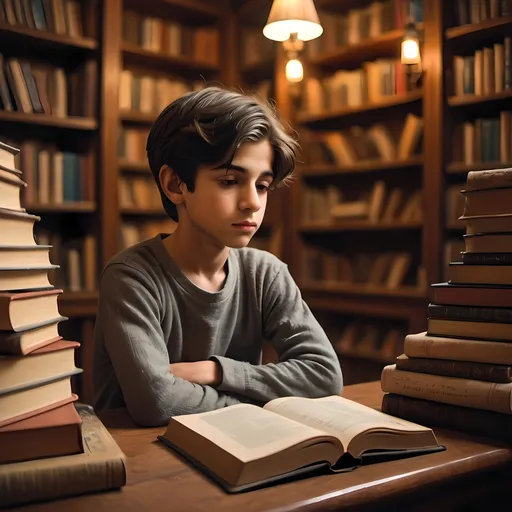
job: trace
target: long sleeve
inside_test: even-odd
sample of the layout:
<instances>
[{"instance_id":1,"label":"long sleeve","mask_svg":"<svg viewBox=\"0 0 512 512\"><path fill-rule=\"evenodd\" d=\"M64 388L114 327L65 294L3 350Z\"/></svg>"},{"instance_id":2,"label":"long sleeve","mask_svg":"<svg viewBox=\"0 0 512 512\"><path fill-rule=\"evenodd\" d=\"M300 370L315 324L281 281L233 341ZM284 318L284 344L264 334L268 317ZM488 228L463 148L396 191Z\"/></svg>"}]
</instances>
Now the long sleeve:
<instances>
[{"instance_id":1,"label":"long sleeve","mask_svg":"<svg viewBox=\"0 0 512 512\"><path fill-rule=\"evenodd\" d=\"M163 314L158 286L142 271L124 264L117 264L107 267L102 276L100 287L100 302L96 328L96 336L100 337L109 357L129 412L134 421L145 426L157 426L166 424L173 415L203 412L235 404L240 402L237 398L221 392L211 387L194 384L174 376L169 371L169 354L160 321Z\"/></svg>"},{"instance_id":2,"label":"long sleeve","mask_svg":"<svg viewBox=\"0 0 512 512\"><path fill-rule=\"evenodd\" d=\"M279 270L263 294L263 330L265 338L271 341L279 357L279 362L262 365L255 365L223 357L213 356L221 365L223 372L223 380L217 388L222 391L236 393L257 401L266 402L275 398L284 396L319 397L341 393L343 383L341 371L337 356L327 336L302 298L299 290L286 266L282 264Z\"/></svg>"}]
</instances>

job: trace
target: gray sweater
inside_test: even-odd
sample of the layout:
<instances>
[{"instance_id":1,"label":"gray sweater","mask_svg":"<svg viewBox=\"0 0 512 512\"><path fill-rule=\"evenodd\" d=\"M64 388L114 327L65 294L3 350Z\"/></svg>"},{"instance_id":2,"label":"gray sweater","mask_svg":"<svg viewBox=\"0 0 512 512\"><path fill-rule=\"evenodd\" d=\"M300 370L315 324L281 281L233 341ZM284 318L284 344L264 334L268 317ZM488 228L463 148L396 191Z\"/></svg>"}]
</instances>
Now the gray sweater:
<instances>
[{"instance_id":1,"label":"gray sweater","mask_svg":"<svg viewBox=\"0 0 512 512\"><path fill-rule=\"evenodd\" d=\"M243 402L261 404L278 397L289 396L319 397L341 393L342 375L337 357L328 338L304 301L286 265L268 252L248 248L230 250L227 263L227 277L222 290L213 293L205 291L192 283L169 256L160 235L121 252L110 261L101 275L99 306L95 329L94 383L97 409L126 406L134 421L142 425L157 426L166 424L173 415L203 412ZM174 376L169 370L169 363L198 361L215 359L222 367L222 382L216 387L195 384ZM279 363L260 364L263 339L271 341L279 357Z\"/></svg>"}]
</instances>

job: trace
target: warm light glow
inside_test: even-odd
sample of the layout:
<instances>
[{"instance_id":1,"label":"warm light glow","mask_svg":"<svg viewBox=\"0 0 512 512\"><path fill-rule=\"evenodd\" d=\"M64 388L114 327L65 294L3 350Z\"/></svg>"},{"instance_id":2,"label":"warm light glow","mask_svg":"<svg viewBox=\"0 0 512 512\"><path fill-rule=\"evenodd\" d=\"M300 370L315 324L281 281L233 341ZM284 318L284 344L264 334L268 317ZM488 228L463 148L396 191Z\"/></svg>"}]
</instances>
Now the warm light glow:
<instances>
[{"instance_id":1,"label":"warm light glow","mask_svg":"<svg viewBox=\"0 0 512 512\"><path fill-rule=\"evenodd\" d=\"M302 81L303 77L303 67L301 62L297 59L290 59L287 63L285 72L287 80L291 82L298 82Z\"/></svg>"},{"instance_id":2,"label":"warm light glow","mask_svg":"<svg viewBox=\"0 0 512 512\"><path fill-rule=\"evenodd\" d=\"M320 24L309 21L289 19L291 20L276 21L265 26L263 30L264 36L272 40L282 42L286 41L292 33L297 33L297 39L304 41L308 41L319 37L323 33L323 29Z\"/></svg>"},{"instance_id":3,"label":"warm light glow","mask_svg":"<svg viewBox=\"0 0 512 512\"><path fill-rule=\"evenodd\" d=\"M401 48L401 62L404 64L418 64L421 60L420 56L419 43L417 38L411 37L407 37L402 41Z\"/></svg>"}]
</instances>

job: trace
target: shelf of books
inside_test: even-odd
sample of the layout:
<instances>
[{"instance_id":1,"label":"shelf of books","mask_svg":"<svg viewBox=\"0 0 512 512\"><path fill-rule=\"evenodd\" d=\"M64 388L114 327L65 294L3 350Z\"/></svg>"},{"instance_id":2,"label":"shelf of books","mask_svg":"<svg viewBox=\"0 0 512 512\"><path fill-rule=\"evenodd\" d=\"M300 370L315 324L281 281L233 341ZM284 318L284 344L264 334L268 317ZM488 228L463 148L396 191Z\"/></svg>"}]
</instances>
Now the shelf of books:
<instances>
[{"instance_id":1,"label":"shelf of books","mask_svg":"<svg viewBox=\"0 0 512 512\"><path fill-rule=\"evenodd\" d=\"M219 79L220 67L220 37L217 22L221 12L210 3L177 1L167 2L136 2L124 1L122 7L122 41L120 47L122 66L119 78L119 87L117 115L118 119L118 156L116 168L118 177L118 207L120 227L119 249L132 245L159 232L172 232L175 224L167 218L162 206L159 193L154 183L147 161L145 146L150 127L160 112L173 100L192 90L199 90L208 83Z\"/></svg>"},{"instance_id":2,"label":"shelf of books","mask_svg":"<svg viewBox=\"0 0 512 512\"><path fill-rule=\"evenodd\" d=\"M365 2L350 9L335 3L325 3L320 14L325 34L317 40L306 43L307 71L299 97L295 101L295 126L299 131L304 154L293 189L295 224L298 234L297 261L293 267L304 297L330 335L342 362L346 384L379 378L381 369L402 350L403 334L412 326L418 326L418 314L426 304L427 290L422 248L423 212L422 184L424 167L422 143L424 91L421 84L413 81L399 60L401 39L404 31L406 1L390 0L383 2ZM412 2L419 26L423 20L421 2Z\"/></svg>"},{"instance_id":3,"label":"shelf of books","mask_svg":"<svg viewBox=\"0 0 512 512\"><path fill-rule=\"evenodd\" d=\"M454 142L445 150L449 160L446 164L444 256L443 263L443 278L447 279L450 261L459 261L464 250L464 241L462 237L464 222L459 219L464 209L464 197L461 190L469 172L491 169L506 169L512 167L512 79L510 70L512 65L512 39L510 35L512 7L509 2L484 2L481 10L456 8L455 4L444 12L450 23L445 30L445 41L449 81L447 85L447 125L452 128L447 140Z\"/></svg>"},{"instance_id":4,"label":"shelf of books","mask_svg":"<svg viewBox=\"0 0 512 512\"><path fill-rule=\"evenodd\" d=\"M99 87L98 71L100 40L98 32L99 1L87 2L69 0L53 2L4 2L0 17L0 140L20 149L14 161L15 168L21 170L23 180L27 183L22 192L22 204L28 213L40 216L41 220L34 225L34 232L38 245L51 246L49 257L55 268L49 272L50 284L65 291L59 297L60 312L70 320L59 326L59 332L68 332L66 338L79 341L82 345L77 348L77 361L84 369L84 375L90 376L91 368L87 361L90 342L85 342L84 335L96 312L98 269L98 241L101 236L101 216L97 200L97 172L99 129L98 91ZM73 388L87 401L93 397L83 390L83 374L72 378Z\"/></svg>"}]
</instances>

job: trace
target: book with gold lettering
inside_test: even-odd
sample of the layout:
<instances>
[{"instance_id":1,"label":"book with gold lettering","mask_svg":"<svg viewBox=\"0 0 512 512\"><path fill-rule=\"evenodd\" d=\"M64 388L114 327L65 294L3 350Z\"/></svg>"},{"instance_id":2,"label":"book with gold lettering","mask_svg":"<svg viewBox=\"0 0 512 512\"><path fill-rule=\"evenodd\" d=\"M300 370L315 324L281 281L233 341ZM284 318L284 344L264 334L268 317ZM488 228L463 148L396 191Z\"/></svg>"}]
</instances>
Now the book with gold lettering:
<instances>
[{"instance_id":1,"label":"book with gold lettering","mask_svg":"<svg viewBox=\"0 0 512 512\"><path fill-rule=\"evenodd\" d=\"M317 399L290 397L272 400L262 408L248 404L240 404L205 413L178 416L171 418L165 433L159 439L207 474L229 492L239 492L254 489L286 480L323 473L349 471L363 464L401 458L443 450L432 429L388 415L339 396L331 396Z\"/></svg>"}]
</instances>

